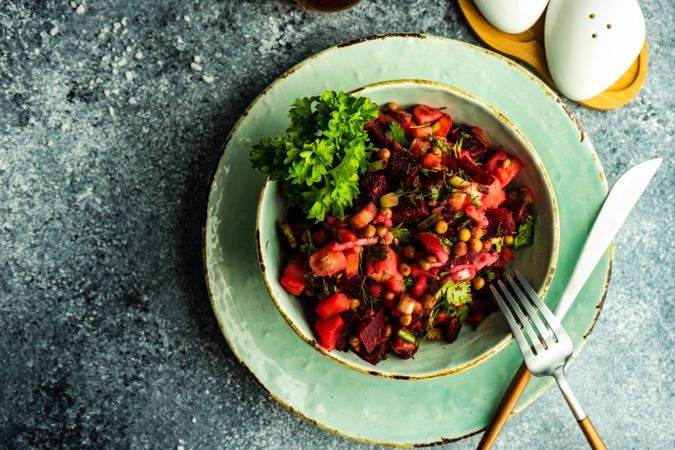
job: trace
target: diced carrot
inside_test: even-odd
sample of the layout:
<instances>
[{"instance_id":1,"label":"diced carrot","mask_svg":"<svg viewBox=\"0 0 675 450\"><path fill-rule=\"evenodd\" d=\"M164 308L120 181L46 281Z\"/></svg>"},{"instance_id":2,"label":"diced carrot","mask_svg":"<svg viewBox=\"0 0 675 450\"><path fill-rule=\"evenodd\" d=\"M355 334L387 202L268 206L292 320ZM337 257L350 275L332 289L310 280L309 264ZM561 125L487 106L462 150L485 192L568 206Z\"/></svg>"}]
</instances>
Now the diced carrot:
<instances>
[{"instance_id":1,"label":"diced carrot","mask_svg":"<svg viewBox=\"0 0 675 450\"><path fill-rule=\"evenodd\" d=\"M410 152L413 156L417 157L421 157L427 152L430 147L431 143L426 141L422 141L421 139L413 139L413 140L410 146Z\"/></svg>"},{"instance_id":2,"label":"diced carrot","mask_svg":"<svg viewBox=\"0 0 675 450\"><path fill-rule=\"evenodd\" d=\"M438 136L443 137L447 136L447 135L450 130L452 126L452 118L445 113L441 118L432 125L433 133L434 136Z\"/></svg>"},{"instance_id":3,"label":"diced carrot","mask_svg":"<svg viewBox=\"0 0 675 450\"><path fill-rule=\"evenodd\" d=\"M305 290L306 284L305 279L286 276L281 278L281 283L284 288L289 294L297 296L301 294Z\"/></svg>"},{"instance_id":4,"label":"diced carrot","mask_svg":"<svg viewBox=\"0 0 675 450\"><path fill-rule=\"evenodd\" d=\"M335 345L345 325L344 321L340 315L336 314L327 318L318 318L316 324L316 330L322 345L327 351L332 351L335 347Z\"/></svg>"},{"instance_id":5,"label":"diced carrot","mask_svg":"<svg viewBox=\"0 0 675 450\"><path fill-rule=\"evenodd\" d=\"M351 301L344 293L338 293L321 300L318 304L316 310L317 315L324 319L349 309Z\"/></svg>"},{"instance_id":6,"label":"diced carrot","mask_svg":"<svg viewBox=\"0 0 675 450\"><path fill-rule=\"evenodd\" d=\"M496 168L494 173L496 178L505 186L513 180L522 169L524 167L522 162L518 158L513 157L505 160Z\"/></svg>"},{"instance_id":7,"label":"diced carrot","mask_svg":"<svg viewBox=\"0 0 675 450\"><path fill-rule=\"evenodd\" d=\"M284 275L281 280L281 283L285 290L292 295L300 295L304 290L306 286L305 276L310 270L306 260L301 255L292 260L284 270Z\"/></svg>"},{"instance_id":8,"label":"diced carrot","mask_svg":"<svg viewBox=\"0 0 675 450\"><path fill-rule=\"evenodd\" d=\"M358 274L359 266L359 254L362 247L354 247L354 248L346 250L344 254L346 262L345 273L345 277L350 278Z\"/></svg>"},{"instance_id":9,"label":"diced carrot","mask_svg":"<svg viewBox=\"0 0 675 450\"><path fill-rule=\"evenodd\" d=\"M441 164L442 160L441 158L436 156L432 153L427 153L424 157L422 164L423 167L429 169L433 169L437 167Z\"/></svg>"}]
</instances>

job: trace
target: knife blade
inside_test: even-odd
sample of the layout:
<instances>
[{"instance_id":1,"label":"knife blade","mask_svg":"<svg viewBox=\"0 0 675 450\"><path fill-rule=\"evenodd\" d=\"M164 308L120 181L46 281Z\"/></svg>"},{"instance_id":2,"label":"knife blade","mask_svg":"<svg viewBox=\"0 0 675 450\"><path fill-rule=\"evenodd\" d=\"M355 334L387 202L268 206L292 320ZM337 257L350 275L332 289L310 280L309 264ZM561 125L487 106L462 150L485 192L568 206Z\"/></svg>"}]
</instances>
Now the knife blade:
<instances>
[{"instance_id":1,"label":"knife blade","mask_svg":"<svg viewBox=\"0 0 675 450\"><path fill-rule=\"evenodd\" d=\"M618 231L636 204L662 162L662 158L656 158L642 163L630 169L619 178L605 200L583 247L571 277L554 311L558 319L562 320L580 291L583 287Z\"/></svg>"}]
</instances>

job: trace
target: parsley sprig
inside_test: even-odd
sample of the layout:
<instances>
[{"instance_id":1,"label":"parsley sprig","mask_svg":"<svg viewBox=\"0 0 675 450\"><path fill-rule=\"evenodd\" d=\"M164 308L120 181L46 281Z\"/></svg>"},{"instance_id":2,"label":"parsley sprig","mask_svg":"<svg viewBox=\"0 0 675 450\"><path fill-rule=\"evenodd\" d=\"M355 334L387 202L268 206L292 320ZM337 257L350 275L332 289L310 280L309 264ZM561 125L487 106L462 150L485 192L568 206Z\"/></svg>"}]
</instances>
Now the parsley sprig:
<instances>
[{"instance_id":1,"label":"parsley sprig","mask_svg":"<svg viewBox=\"0 0 675 450\"><path fill-rule=\"evenodd\" d=\"M265 173L271 180L280 180L289 203L302 209L310 220L322 221L328 213L343 218L345 209L350 206L359 193L359 176L366 171L369 154L377 149L369 142L364 125L378 116L377 106L366 97L355 97L343 92L326 91L322 95L296 99L289 112L291 123L284 135L264 139L252 148L251 159L253 167Z\"/></svg>"},{"instance_id":2,"label":"parsley sprig","mask_svg":"<svg viewBox=\"0 0 675 450\"><path fill-rule=\"evenodd\" d=\"M403 148L407 147L407 142L405 136L405 131L401 125L396 122L392 122L390 125L390 129L387 133L388 138L394 142L399 143Z\"/></svg>"}]
</instances>

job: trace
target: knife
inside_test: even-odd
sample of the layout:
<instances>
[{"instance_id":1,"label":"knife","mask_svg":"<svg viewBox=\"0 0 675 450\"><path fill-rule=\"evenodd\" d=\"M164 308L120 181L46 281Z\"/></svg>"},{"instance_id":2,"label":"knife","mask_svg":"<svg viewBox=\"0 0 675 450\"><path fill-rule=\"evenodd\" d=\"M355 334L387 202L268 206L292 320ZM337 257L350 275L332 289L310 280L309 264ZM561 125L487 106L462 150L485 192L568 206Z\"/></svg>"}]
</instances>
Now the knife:
<instances>
[{"instance_id":1,"label":"knife","mask_svg":"<svg viewBox=\"0 0 675 450\"><path fill-rule=\"evenodd\" d=\"M605 252L609 247L614 237L634 207L662 162L662 158L656 158L642 163L630 169L619 178L605 200L587 238L568 284L559 301L554 311L558 319L562 320ZM523 363L511 383L490 425L484 434L477 448L483 450L490 449L532 376Z\"/></svg>"}]
</instances>

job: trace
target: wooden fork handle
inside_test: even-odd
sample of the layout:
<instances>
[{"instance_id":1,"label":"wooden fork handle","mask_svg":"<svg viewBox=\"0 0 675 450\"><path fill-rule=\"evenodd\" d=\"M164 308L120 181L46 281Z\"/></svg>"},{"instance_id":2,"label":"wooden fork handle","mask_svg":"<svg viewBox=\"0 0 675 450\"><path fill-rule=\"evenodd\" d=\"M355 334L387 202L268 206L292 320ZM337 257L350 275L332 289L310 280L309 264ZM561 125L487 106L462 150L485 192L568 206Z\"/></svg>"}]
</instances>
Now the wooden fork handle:
<instances>
[{"instance_id":1,"label":"wooden fork handle","mask_svg":"<svg viewBox=\"0 0 675 450\"><path fill-rule=\"evenodd\" d=\"M491 448L504 425L510 416L515 406L532 376L524 363L523 363L514 377L492 421L478 445L477 449L482 450L486 450Z\"/></svg>"},{"instance_id":2,"label":"wooden fork handle","mask_svg":"<svg viewBox=\"0 0 675 450\"><path fill-rule=\"evenodd\" d=\"M607 450L602 440L588 417L585 417L584 419L577 421L582 430L591 448L595 450Z\"/></svg>"}]
</instances>

